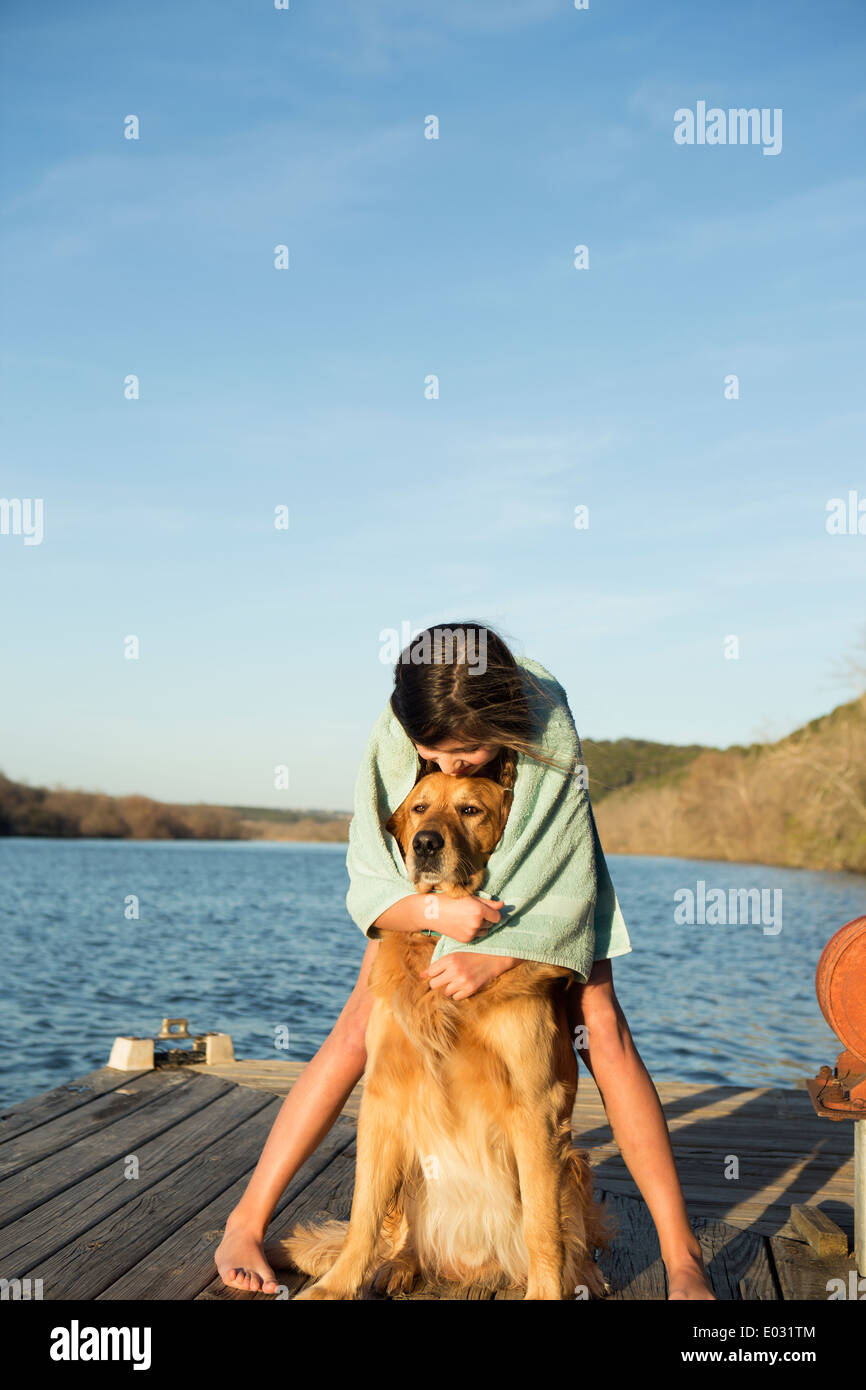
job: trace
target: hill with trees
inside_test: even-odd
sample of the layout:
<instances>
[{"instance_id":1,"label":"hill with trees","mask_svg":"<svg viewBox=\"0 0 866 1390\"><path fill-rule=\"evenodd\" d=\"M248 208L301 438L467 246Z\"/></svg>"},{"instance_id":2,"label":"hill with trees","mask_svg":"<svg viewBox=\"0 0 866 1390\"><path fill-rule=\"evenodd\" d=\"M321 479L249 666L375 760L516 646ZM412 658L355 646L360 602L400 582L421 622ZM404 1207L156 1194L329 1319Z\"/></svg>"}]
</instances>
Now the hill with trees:
<instances>
[{"instance_id":1,"label":"hill with trees","mask_svg":"<svg viewBox=\"0 0 866 1390\"><path fill-rule=\"evenodd\" d=\"M590 790L604 852L751 862L817 869L849 870L866 874L866 693L775 742L720 750L704 749L678 769L667 769L634 784L622 784L600 796L594 789L592 753L585 744Z\"/></svg>"}]
</instances>

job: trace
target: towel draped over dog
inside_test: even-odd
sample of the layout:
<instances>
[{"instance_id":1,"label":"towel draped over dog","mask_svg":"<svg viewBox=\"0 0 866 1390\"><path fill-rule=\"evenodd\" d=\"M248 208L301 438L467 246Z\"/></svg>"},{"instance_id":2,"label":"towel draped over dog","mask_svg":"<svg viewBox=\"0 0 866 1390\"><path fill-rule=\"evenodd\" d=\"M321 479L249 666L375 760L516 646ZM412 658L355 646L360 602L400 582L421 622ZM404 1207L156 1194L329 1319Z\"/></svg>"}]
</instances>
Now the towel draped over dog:
<instances>
[{"instance_id":1,"label":"towel draped over dog","mask_svg":"<svg viewBox=\"0 0 866 1390\"><path fill-rule=\"evenodd\" d=\"M535 728L535 746L558 763L556 768L519 753L512 806L501 838L488 861L479 896L505 900L499 926L491 924L485 936L465 944L440 936L432 961L457 951L507 956L567 967L585 982L595 961L631 952L631 944L601 846L588 793L580 743L564 690L542 665L522 657L517 662L549 698L542 700L525 675L523 684ZM412 892L397 842L384 828L385 822L408 795L418 776L419 764L414 746L388 705L371 732L356 784L347 858L350 886L346 901L350 916L371 940L382 934L372 925L382 912Z\"/></svg>"},{"instance_id":2,"label":"towel draped over dog","mask_svg":"<svg viewBox=\"0 0 866 1390\"><path fill-rule=\"evenodd\" d=\"M538 663L519 656L517 662L549 697L544 701L524 676L524 690L535 726L534 743L558 765L554 768L518 752L514 798L502 837L489 859L478 897L503 899L506 905L499 923L478 940L462 942L440 937L432 960L459 950L535 960L572 969L581 981L589 980L593 962L632 951L626 924L610 877L587 791L580 741L563 687ZM419 759L409 736L387 705L371 732L354 790L354 814L349 829L349 891L345 901L351 918L371 940L381 935L374 919L412 892L397 840L383 828L417 782Z\"/></svg>"}]
</instances>

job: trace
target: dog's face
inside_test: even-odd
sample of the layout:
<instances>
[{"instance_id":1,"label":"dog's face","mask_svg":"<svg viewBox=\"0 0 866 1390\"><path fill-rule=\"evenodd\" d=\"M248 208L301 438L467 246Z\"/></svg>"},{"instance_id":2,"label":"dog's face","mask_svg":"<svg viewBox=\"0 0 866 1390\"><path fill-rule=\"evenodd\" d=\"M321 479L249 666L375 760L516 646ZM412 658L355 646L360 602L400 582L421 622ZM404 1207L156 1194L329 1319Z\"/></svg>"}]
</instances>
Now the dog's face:
<instances>
[{"instance_id":1,"label":"dog's face","mask_svg":"<svg viewBox=\"0 0 866 1390\"><path fill-rule=\"evenodd\" d=\"M492 780L479 777L453 777L440 772L423 777L389 819L385 827L397 840L405 861L408 876L416 891L426 893L437 891L453 896L472 894L479 888L487 860L502 834L511 804L512 793Z\"/></svg>"}]
</instances>

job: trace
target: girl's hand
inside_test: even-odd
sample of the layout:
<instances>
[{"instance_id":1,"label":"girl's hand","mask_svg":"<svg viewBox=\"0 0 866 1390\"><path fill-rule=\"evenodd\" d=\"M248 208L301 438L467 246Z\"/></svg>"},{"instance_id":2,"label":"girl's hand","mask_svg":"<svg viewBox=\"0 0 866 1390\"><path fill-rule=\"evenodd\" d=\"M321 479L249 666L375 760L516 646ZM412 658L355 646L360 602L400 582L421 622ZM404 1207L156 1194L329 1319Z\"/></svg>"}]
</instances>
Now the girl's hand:
<instances>
[{"instance_id":1,"label":"girl's hand","mask_svg":"<svg viewBox=\"0 0 866 1390\"><path fill-rule=\"evenodd\" d=\"M445 995L456 1000L468 998L489 982L520 963L515 958L483 954L461 953L444 957L421 972L421 978L428 978L431 989L441 989Z\"/></svg>"},{"instance_id":2,"label":"girl's hand","mask_svg":"<svg viewBox=\"0 0 866 1390\"><path fill-rule=\"evenodd\" d=\"M490 925L499 923L501 910L505 901L473 897L451 898L442 894L431 894L425 900L425 920L430 929L461 943L468 943L485 935Z\"/></svg>"}]
</instances>

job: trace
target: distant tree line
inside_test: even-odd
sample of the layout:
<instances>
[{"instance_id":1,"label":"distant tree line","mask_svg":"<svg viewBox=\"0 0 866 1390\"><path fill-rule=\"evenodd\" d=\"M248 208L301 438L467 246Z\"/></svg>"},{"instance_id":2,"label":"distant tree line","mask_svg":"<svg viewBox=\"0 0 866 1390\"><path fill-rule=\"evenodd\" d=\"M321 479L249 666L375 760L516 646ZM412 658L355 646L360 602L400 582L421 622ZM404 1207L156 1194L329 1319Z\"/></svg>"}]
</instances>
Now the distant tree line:
<instances>
[{"instance_id":1,"label":"distant tree line","mask_svg":"<svg viewBox=\"0 0 866 1390\"><path fill-rule=\"evenodd\" d=\"M241 817L232 809L201 805L186 806L162 803L143 796L112 797L104 794L32 787L15 782L0 773L0 835L13 835L66 838L86 837L128 839L241 839L250 837Z\"/></svg>"}]
</instances>

